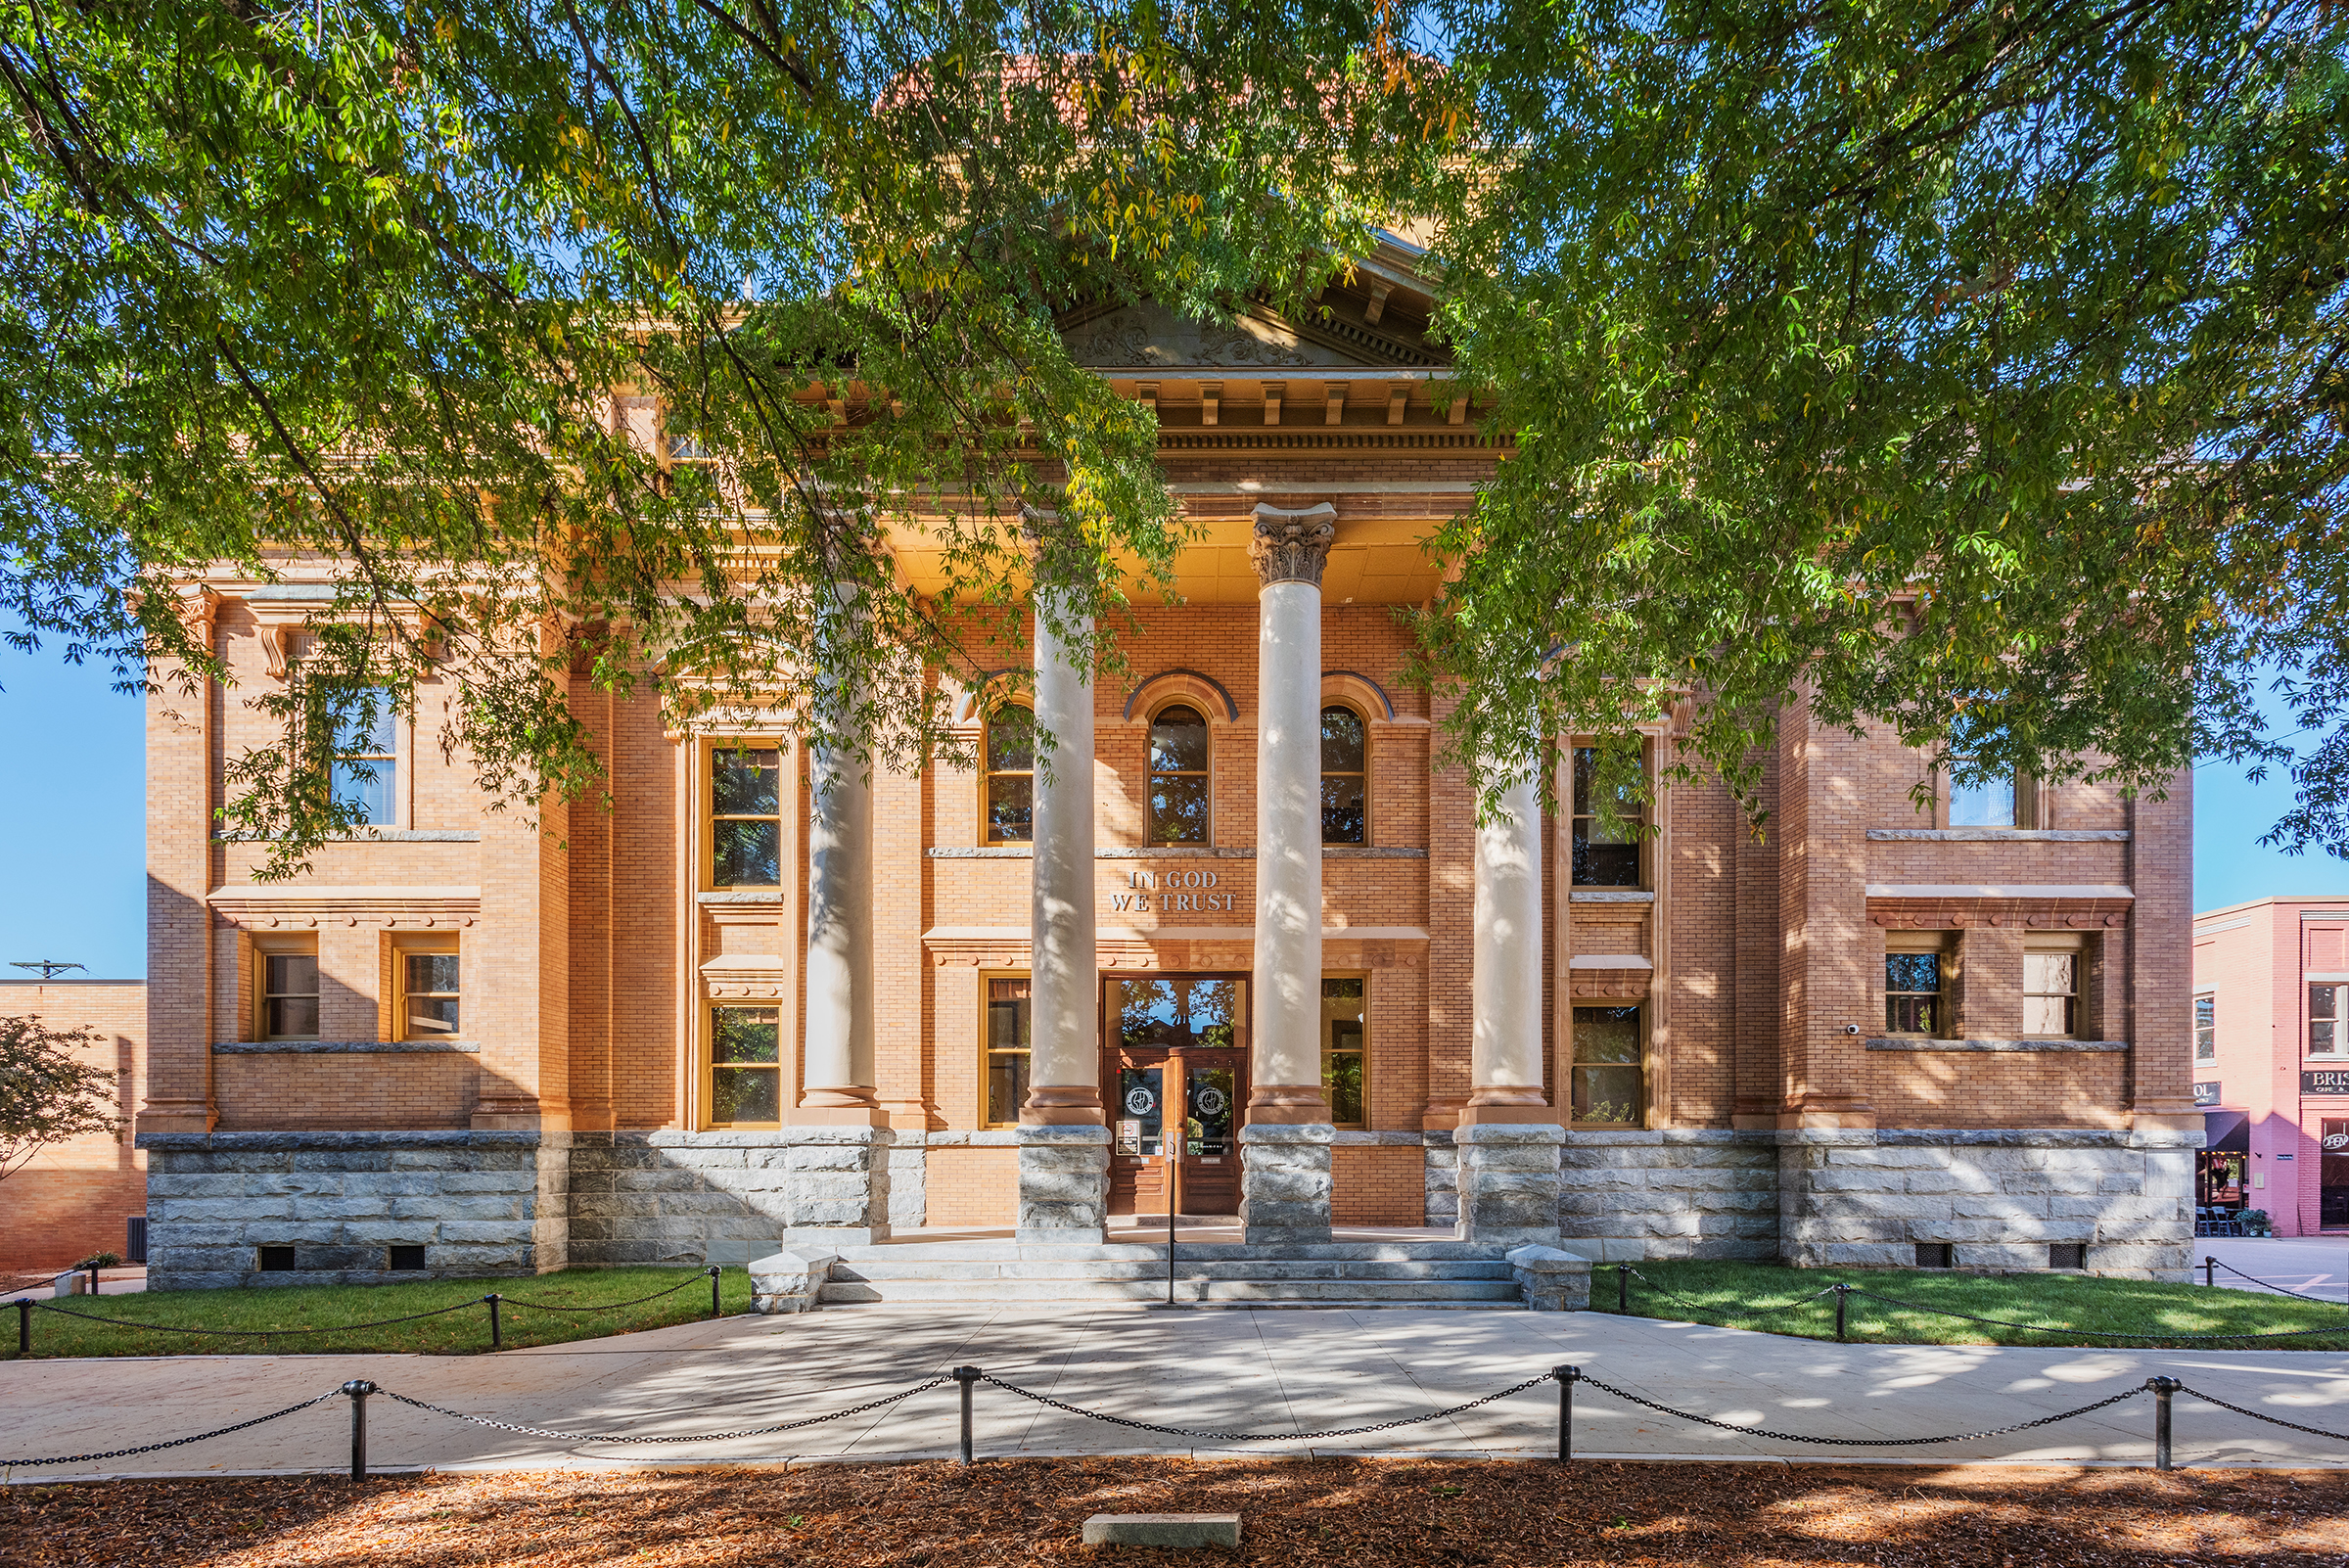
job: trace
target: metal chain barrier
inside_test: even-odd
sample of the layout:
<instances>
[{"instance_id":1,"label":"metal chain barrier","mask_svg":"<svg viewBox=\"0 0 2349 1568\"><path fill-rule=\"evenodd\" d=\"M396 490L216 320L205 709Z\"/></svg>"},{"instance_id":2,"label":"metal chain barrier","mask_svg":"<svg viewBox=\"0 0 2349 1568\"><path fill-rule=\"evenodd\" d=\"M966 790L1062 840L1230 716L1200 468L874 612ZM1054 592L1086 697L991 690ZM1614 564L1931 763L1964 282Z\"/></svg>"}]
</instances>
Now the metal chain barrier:
<instances>
[{"instance_id":1,"label":"metal chain barrier","mask_svg":"<svg viewBox=\"0 0 2349 1568\"><path fill-rule=\"evenodd\" d=\"M2300 1432L2349 1443L2349 1433L2342 1433L2292 1422L2234 1405L2181 1383L2179 1391L2225 1409L2261 1421Z\"/></svg>"},{"instance_id":2,"label":"metal chain barrier","mask_svg":"<svg viewBox=\"0 0 2349 1568\"><path fill-rule=\"evenodd\" d=\"M671 1435L590 1434L544 1429L499 1421L438 1407L380 1388L373 1391L414 1408L496 1430L524 1435L562 1439L574 1443L641 1444L714 1443L774 1434L828 1422L893 1406L949 1381L945 1376L938 1376L892 1395L825 1414L760 1427L721 1433Z\"/></svg>"},{"instance_id":3,"label":"metal chain barrier","mask_svg":"<svg viewBox=\"0 0 2349 1568\"><path fill-rule=\"evenodd\" d=\"M1748 1436L1823 1446L1896 1448L1974 1441L2030 1430L2063 1421L2132 1400L2152 1390L2151 1381L2087 1406L2013 1425L1978 1432L1929 1437L1854 1439L1812 1436L1727 1422L1667 1407L1585 1374L1578 1380L1628 1402L1683 1420Z\"/></svg>"},{"instance_id":4,"label":"metal chain barrier","mask_svg":"<svg viewBox=\"0 0 2349 1568\"><path fill-rule=\"evenodd\" d=\"M186 1446L250 1428L298 1412L339 1396L344 1390L336 1388L294 1406L263 1415L207 1432L134 1448L75 1455L27 1458L0 1458L0 1470L18 1467L36 1467L117 1458Z\"/></svg>"},{"instance_id":5,"label":"metal chain barrier","mask_svg":"<svg viewBox=\"0 0 2349 1568\"><path fill-rule=\"evenodd\" d=\"M35 1310L83 1320L151 1331L202 1336L271 1338L342 1333L419 1320L479 1307L487 1298L476 1298L444 1308L389 1319L321 1328L297 1328L251 1330L194 1327L147 1323L94 1315L36 1301L28 1304Z\"/></svg>"},{"instance_id":6,"label":"metal chain barrier","mask_svg":"<svg viewBox=\"0 0 2349 1568\"><path fill-rule=\"evenodd\" d=\"M519 1306L534 1311L582 1315L625 1310L673 1295L708 1279L713 1285L713 1315L717 1314L717 1268L699 1269L675 1285L662 1291L623 1302L584 1306L567 1306L493 1293L426 1312L359 1323L320 1327L249 1330L159 1324L101 1316L21 1297L14 1303L24 1315L35 1310L72 1318L144 1331L202 1337L274 1338L336 1335L428 1319L484 1306L489 1306L492 1349L502 1347L497 1310L502 1306ZM20 1355L29 1350L27 1328L20 1324Z\"/></svg>"},{"instance_id":7,"label":"metal chain barrier","mask_svg":"<svg viewBox=\"0 0 2349 1568\"><path fill-rule=\"evenodd\" d=\"M522 1306L531 1310L565 1314L583 1314L622 1310L668 1297L696 1284L709 1277L709 1269L698 1271L676 1285L663 1291L624 1302L583 1307L563 1306L505 1295L500 1296L501 1303L508 1306Z\"/></svg>"},{"instance_id":8,"label":"metal chain barrier","mask_svg":"<svg viewBox=\"0 0 2349 1568\"><path fill-rule=\"evenodd\" d=\"M1626 1265L1619 1265L1630 1276L1637 1278L1653 1290L1674 1300L1716 1315L1727 1315L1732 1312L1742 1312L1753 1314L1787 1312L1833 1293L1837 1287L1833 1284L1792 1302L1771 1307L1759 1307L1746 1303L1737 1303L1727 1308L1699 1303L1650 1278L1637 1269Z\"/></svg>"},{"instance_id":9,"label":"metal chain barrier","mask_svg":"<svg viewBox=\"0 0 2349 1568\"><path fill-rule=\"evenodd\" d=\"M2206 1269L2221 1269L2258 1285L2267 1291L2318 1304L2337 1307L2348 1305L2343 1302L2310 1295L2258 1278L2207 1255L2203 1263Z\"/></svg>"},{"instance_id":10,"label":"metal chain barrier","mask_svg":"<svg viewBox=\"0 0 2349 1568\"><path fill-rule=\"evenodd\" d=\"M1284 1442L1362 1435L1443 1419L1524 1392L1553 1380L1548 1373L1448 1409L1369 1425L1314 1432L1255 1433L1197 1430L1161 1425L1095 1411L1030 1391L985 1373L976 1379L1036 1403L1086 1418L1128 1428L1172 1435L1230 1442Z\"/></svg>"}]
</instances>

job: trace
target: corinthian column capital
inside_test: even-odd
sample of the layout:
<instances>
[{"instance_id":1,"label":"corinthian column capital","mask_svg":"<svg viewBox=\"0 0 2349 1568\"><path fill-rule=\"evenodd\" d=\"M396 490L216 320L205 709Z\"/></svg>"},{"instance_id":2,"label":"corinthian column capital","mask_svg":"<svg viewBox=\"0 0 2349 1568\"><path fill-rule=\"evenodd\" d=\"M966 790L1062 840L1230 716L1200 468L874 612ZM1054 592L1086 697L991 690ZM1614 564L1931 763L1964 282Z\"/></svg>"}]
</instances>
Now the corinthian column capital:
<instances>
[{"instance_id":1,"label":"corinthian column capital","mask_svg":"<svg viewBox=\"0 0 2349 1568\"><path fill-rule=\"evenodd\" d=\"M1262 585L1300 580L1318 588L1335 532L1335 507L1322 503L1300 511L1258 505L1254 512L1255 527L1249 552Z\"/></svg>"}]
</instances>

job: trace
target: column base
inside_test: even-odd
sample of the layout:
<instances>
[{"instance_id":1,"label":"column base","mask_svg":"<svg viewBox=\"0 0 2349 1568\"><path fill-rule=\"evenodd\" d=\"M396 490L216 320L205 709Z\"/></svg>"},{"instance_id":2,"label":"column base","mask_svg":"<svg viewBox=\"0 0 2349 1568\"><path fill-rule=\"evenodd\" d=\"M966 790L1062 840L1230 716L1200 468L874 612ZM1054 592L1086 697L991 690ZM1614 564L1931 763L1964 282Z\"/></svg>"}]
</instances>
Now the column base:
<instances>
[{"instance_id":1,"label":"column base","mask_svg":"<svg viewBox=\"0 0 2349 1568\"><path fill-rule=\"evenodd\" d=\"M1060 1243L1102 1245L1106 1238L1110 1130L1096 1121L1092 1124L1024 1124L1018 1129L1019 1195L1017 1241L1025 1245Z\"/></svg>"},{"instance_id":2,"label":"column base","mask_svg":"<svg viewBox=\"0 0 2349 1568\"><path fill-rule=\"evenodd\" d=\"M887 1128L869 1124L797 1125L786 1130L785 1167L789 1179L783 1211L785 1245L860 1245L886 1240L891 1232L889 1218L889 1153L895 1134Z\"/></svg>"},{"instance_id":3,"label":"column base","mask_svg":"<svg viewBox=\"0 0 2349 1568\"><path fill-rule=\"evenodd\" d=\"M1033 1085L1019 1115L1019 1124L1023 1127L1077 1126L1104 1127L1106 1119L1097 1084Z\"/></svg>"},{"instance_id":4,"label":"column base","mask_svg":"<svg viewBox=\"0 0 2349 1568\"><path fill-rule=\"evenodd\" d=\"M1245 1245L1322 1245L1331 1241L1331 1152L1336 1130L1329 1122L1250 1124L1241 1130L1242 1192L1240 1211Z\"/></svg>"},{"instance_id":5,"label":"column base","mask_svg":"<svg viewBox=\"0 0 2349 1568\"><path fill-rule=\"evenodd\" d=\"M1325 1126L1330 1124L1329 1108L1321 1084L1259 1084L1252 1085L1246 1116L1247 1125Z\"/></svg>"},{"instance_id":6,"label":"column base","mask_svg":"<svg viewBox=\"0 0 2349 1568\"><path fill-rule=\"evenodd\" d=\"M1487 1123L1462 1126L1456 1133L1459 1216L1454 1234L1462 1241L1516 1247L1529 1244L1555 1247L1559 1240L1560 1154L1566 1135L1562 1125L1551 1124Z\"/></svg>"},{"instance_id":7,"label":"column base","mask_svg":"<svg viewBox=\"0 0 2349 1568\"><path fill-rule=\"evenodd\" d=\"M1478 1087L1458 1113L1456 1126L1460 1128L1481 1125L1527 1125L1557 1126L1558 1120L1555 1111L1538 1089L1506 1087Z\"/></svg>"}]
</instances>

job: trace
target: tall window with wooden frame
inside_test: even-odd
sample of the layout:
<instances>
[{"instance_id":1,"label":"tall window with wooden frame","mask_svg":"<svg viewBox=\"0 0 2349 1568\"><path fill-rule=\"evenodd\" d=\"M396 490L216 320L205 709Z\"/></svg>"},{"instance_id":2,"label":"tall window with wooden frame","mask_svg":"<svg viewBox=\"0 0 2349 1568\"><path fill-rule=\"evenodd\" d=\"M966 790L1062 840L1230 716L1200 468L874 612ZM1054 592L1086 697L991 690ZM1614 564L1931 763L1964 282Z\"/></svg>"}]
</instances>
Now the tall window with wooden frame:
<instances>
[{"instance_id":1,"label":"tall window with wooden frame","mask_svg":"<svg viewBox=\"0 0 2349 1568\"><path fill-rule=\"evenodd\" d=\"M1352 707L1332 704L1320 712L1321 837L1324 845L1367 845L1367 724Z\"/></svg>"},{"instance_id":2,"label":"tall window with wooden frame","mask_svg":"<svg viewBox=\"0 0 2349 1568\"><path fill-rule=\"evenodd\" d=\"M781 887L781 805L783 800L780 752L776 748L720 744L710 750L709 839L711 846L711 884L714 889Z\"/></svg>"},{"instance_id":3,"label":"tall window with wooden frame","mask_svg":"<svg viewBox=\"0 0 2349 1568\"><path fill-rule=\"evenodd\" d=\"M2024 956L2024 1014L2021 1031L2026 1038L2068 1038L2078 1034L2083 949L2076 939L2068 943L2043 939L2028 944Z\"/></svg>"},{"instance_id":4,"label":"tall window with wooden frame","mask_svg":"<svg viewBox=\"0 0 2349 1568\"><path fill-rule=\"evenodd\" d=\"M1013 845L1033 843L1035 730L1033 710L1007 704L989 714L984 735L984 790L983 816L987 845Z\"/></svg>"},{"instance_id":5,"label":"tall window with wooden frame","mask_svg":"<svg viewBox=\"0 0 2349 1568\"><path fill-rule=\"evenodd\" d=\"M1321 1077L1332 1123L1341 1128L1366 1128L1366 1077L1367 986L1364 977L1327 976L1321 980Z\"/></svg>"},{"instance_id":6,"label":"tall window with wooden frame","mask_svg":"<svg viewBox=\"0 0 2349 1568\"><path fill-rule=\"evenodd\" d=\"M1153 845L1203 846L1212 842L1211 800L1212 746L1208 722L1195 707L1178 703L1160 710L1150 723L1148 765L1149 842Z\"/></svg>"},{"instance_id":7,"label":"tall window with wooden frame","mask_svg":"<svg viewBox=\"0 0 2349 1568\"><path fill-rule=\"evenodd\" d=\"M1958 783L1954 768L1945 768L1945 794L1947 801L1947 827L1956 828L2026 829L2035 826L2037 810L2037 791L2030 777L2008 769L1972 782ZM1959 764L1968 759L1953 756L1949 761Z\"/></svg>"},{"instance_id":8,"label":"tall window with wooden frame","mask_svg":"<svg viewBox=\"0 0 2349 1568\"><path fill-rule=\"evenodd\" d=\"M293 1040L315 1039L319 1037L320 997L319 964L313 939L277 940L255 951L257 978L253 1036L260 1040Z\"/></svg>"},{"instance_id":9,"label":"tall window with wooden frame","mask_svg":"<svg viewBox=\"0 0 2349 1568\"><path fill-rule=\"evenodd\" d=\"M345 708L337 715L330 780L335 804L352 810L356 822L380 827L396 825L398 818L397 716L388 692L376 688L345 698Z\"/></svg>"},{"instance_id":10,"label":"tall window with wooden frame","mask_svg":"<svg viewBox=\"0 0 2349 1568\"><path fill-rule=\"evenodd\" d=\"M1608 777L1598 746L1579 746L1572 749L1571 876L1574 887L1635 888L1642 886L1640 804L1630 789Z\"/></svg>"},{"instance_id":11,"label":"tall window with wooden frame","mask_svg":"<svg viewBox=\"0 0 2349 1568\"><path fill-rule=\"evenodd\" d=\"M1936 933L1888 933L1885 960L1885 1031L1888 1036L1908 1038L1938 1038L1945 1034L1949 1017L1945 998L1949 965L1941 937Z\"/></svg>"},{"instance_id":12,"label":"tall window with wooden frame","mask_svg":"<svg viewBox=\"0 0 2349 1568\"><path fill-rule=\"evenodd\" d=\"M1031 982L1026 976L990 979L986 983L985 1066L986 1125L992 1127L1016 1126L1030 1088L1032 1004Z\"/></svg>"},{"instance_id":13,"label":"tall window with wooden frame","mask_svg":"<svg viewBox=\"0 0 2349 1568\"><path fill-rule=\"evenodd\" d=\"M714 1127L779 1126L782 1118L781 1066L779 1057L780 1014L778 1007L726 1005L711 1008L710 1122Z\"/></svg>"},{"instance_id":14,"label":"tall window with wooden frame","mask_svg":"<svg viewBox=\"0 0 2349 1568\"><path fill-rule=\"evenodd\" d=\"M395 1038L408 1041L445 1040L460 1038L461 970L459 953L455 942L441 942L424 945L404 945L397 954L397 972L400 982Z\"/></svg>"},{"instance_id":15,"label":"tall window with wooden frame","mask_svg":"<svg viewBox=\"0 0 2349 1568\"><path fill-rule=\"evenodd\" d=\"M1644 1121L1643 1027L1642 1010L1638 1005L1576 1005L1572 1010L1570 1084L1570 1112L1574 1126L1638 1128Z\"/></svg>"},{"instance_id":16,"label":"tall window with wooden frame","mask_svg":"<svg viewBox=\"0 0 2349 1568\"><path fill-rule=\"evenodd\" d=\"M2215 1026L2215 993L2201 993L2193 997L2193 1053L2195 1062L2215 1062L2216 1050Z\"/></svg>"}]
</instances>

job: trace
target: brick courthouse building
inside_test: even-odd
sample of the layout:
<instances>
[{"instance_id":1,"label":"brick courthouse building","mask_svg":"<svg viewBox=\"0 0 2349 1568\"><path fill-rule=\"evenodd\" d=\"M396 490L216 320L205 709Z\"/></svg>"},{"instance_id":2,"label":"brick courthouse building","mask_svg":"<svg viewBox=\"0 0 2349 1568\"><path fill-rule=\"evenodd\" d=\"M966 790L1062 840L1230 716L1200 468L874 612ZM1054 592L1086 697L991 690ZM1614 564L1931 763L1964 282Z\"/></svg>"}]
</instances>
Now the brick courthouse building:
<instances>
[{"instance_id":1,"label":"brick courthouse building","mask_svg":"<svg viewBox=\"0 0 2349 1568\"><path fill-rule=\"evenodd\" d=\"M544 831L484 808L468 773L399 722L351 743L374 767L371 831L325 848L300 881L258 884L252 848L211 834L223 758L271 737L233 689L151 708L151 1076L137 1139L150 1155L150 1248L158 1283L227 1283L313 1270L352 1277L758 1258L785 1240L853 1246L926 1227L995 1229L1018 1244L1097 1243L1119 1214L1243 1215L1251 1243L1309 1249L1342 1226L1454 1226L1469 1243L1546 1241L1594 1257L1781 1257L1801 1264L1955 1265L2183 1275L2199 1121L2188 1086L2189 778L2157 802L2077 785L1941 793L1928 815L1910 799L1930 758L1786 716L1772 771L1769 838L1756 844L1720 787L1663 787L1646 837L1623 835L1568 781L1549 818L1529 786L1480 830L1469 778L1437 762L1439 714L1396 676L1407 645L1392 608L1428 601L1444 571L1419 546L1505 456L1449 393L1412 252L1395 244L1325 297L1329 317L1202 326L1133 306L1068 323L1080 359L1157 410L1164 471L1205 538L1180 557L1180 606L1141 609L1129 681L1086 683L1046 643L1004 653L1034 669L1043 726L1092 766L1038 768L1023 722L962 703L981 767L836 779L779 724L668 734L655 705L574 691L609 765L614 807L552 807ZM212 578L190 599L244 687L286 678L324 574L294 562L276 582ZM914 591L939 587L941 564L905 534L897 564ZM1571 781L1583 751L1568 738L1552 761Z\"/></svg>"}]
</instances>

